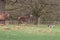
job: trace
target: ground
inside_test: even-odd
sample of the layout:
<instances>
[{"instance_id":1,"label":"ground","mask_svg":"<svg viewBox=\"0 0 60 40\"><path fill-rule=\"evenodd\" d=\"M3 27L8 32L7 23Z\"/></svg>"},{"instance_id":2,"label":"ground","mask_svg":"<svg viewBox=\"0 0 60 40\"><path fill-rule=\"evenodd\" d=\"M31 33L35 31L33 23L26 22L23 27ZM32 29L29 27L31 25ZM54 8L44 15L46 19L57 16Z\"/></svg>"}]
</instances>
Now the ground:
<instances>
[{"instance_id":1,"label":"ground","mask_svg":"<svg viewBox=\"0 0 60 40\"><path fill-rule=\"evenodd\" d=\"M31 25L33 24L29 25L23 25L25 24L20 25L16 25L8 24L9 25L4 25L0 26L0 40L60 40L60 25L57 25L53 28L48 28L47 25L42 25L36 26L38 25Z\"/></svg>"}]
</instances>

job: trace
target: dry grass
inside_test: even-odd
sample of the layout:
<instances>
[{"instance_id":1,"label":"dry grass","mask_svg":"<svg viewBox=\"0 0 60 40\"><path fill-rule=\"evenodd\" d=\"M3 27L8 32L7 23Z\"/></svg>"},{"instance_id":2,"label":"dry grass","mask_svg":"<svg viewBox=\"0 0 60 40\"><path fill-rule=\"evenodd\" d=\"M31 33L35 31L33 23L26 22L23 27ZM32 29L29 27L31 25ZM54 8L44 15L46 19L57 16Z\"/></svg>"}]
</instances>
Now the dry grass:
<instances>
[{"instance_id":1,"label":"dry grass","mask_svg":"<svg viewBox=\"0 0 60 40\"><path fill-rule=\"evenodd\" d=\"M40 34L45 33L50 34L54 34L56 33L52 30L54 29L48 28L34 27L27 26L23 25L25 26L19 26L15 25L11 27L9 27L5 25L4 27L3 25L3 29L6 30L15 30L19 31L17 30L22 31L28 33L33 33L38 34L42 33Z\"/></svg>"}]
</instances>

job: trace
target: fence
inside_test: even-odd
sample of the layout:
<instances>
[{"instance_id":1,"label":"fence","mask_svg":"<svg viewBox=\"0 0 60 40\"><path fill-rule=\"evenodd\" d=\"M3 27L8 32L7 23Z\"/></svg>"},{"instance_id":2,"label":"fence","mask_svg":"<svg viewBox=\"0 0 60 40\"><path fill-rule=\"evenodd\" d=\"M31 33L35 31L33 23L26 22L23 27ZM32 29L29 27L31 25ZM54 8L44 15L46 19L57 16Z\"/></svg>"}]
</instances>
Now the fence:
<instances>
[{"instance_id":1,"label":"fence","mask_svg":"<svg viewBox=\"0 0 60 40\"><path fill-rule=\"evenodd\" d=\"M60 21L41 21L40 25L41 24L60 24ZM18 24L18 20L8 20L4 22L7 24ZM29 24L33 24L33 22L29 22ZM26 21L26 23L27 23L27 22Z\"/></svg>"},{"instance_id":2,"label":"fence","mask_svg":"<svg viewBox=\"0 0 60 40\"><path fill-rule=\"evenodd\" d=\"M41 24L60 24L60 21L41 21Z\"/></svg>"}]
</instances>

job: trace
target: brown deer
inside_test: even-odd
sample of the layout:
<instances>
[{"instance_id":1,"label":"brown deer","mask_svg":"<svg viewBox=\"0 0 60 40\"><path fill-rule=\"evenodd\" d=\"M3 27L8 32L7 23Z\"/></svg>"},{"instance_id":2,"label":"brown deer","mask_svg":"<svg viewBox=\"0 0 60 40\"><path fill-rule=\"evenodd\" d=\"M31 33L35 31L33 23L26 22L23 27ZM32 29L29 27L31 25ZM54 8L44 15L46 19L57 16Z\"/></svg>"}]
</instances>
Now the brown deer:
<instances>
[{"instance_id":1,"label":"brown deer","mask_svg":"<svg viewBox=\"0 0 60 40\"><path fill-rule=\"evenodd\" d=\"M20 23L27 22L28 23L32 20L30 19L34 16L31 14L27 14L23 16L19 16L18 19L18 24Z\"/></svg>"},{"instance_id":2,"label":"brown deer","mask_svg":"<svg viewBox=\"0 0 60 40\"><path fill-rule=\"evenodd\" d=\"M29 18L28 16L19 16L18 19L18 23L20 23L27 22Z\"/></svg>"},{"instance_id":3,"label":"brown deer","mask_svg":"<svg viewBox=\"0 0 60 40\"><path fill-rule=\"evenodd\" d=\"M5 20L11 16L7 13L0 13L0 22L1 24L5 24Z\"/></svg>"}]
</instances>

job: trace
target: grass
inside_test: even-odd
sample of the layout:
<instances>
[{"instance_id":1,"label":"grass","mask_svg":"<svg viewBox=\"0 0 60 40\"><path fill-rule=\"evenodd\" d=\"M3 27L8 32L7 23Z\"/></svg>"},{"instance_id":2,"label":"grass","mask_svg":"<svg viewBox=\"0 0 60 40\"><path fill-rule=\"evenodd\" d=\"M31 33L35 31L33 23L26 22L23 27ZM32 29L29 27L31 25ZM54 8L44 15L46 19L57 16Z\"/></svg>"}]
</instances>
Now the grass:
<instances>
[{"instance_id":1,"label":"grass","mask_svg":"<svg viewBox=\"0 0 60 40\"><path fill-rule=\"evenodd\" d=\"M26 25L28 26L24 25L19 25L21 26L15 25L7 25L3 26L0 26L0 40L60 40L60 25L57 25L53 28L48 28L47 25L41 25L37 27L37 25ZM6 28L10 28L11 29L6 29Z\"/></svg>"}]
</instances>

